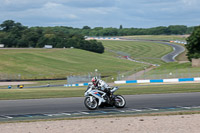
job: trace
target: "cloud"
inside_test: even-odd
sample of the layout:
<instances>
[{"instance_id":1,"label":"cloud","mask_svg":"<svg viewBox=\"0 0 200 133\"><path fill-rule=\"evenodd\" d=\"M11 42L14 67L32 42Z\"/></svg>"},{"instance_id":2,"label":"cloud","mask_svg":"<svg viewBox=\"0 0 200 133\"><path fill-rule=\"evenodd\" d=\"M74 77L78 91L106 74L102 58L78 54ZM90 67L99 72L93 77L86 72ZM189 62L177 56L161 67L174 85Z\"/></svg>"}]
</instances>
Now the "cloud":
<instances>
[{"instance_id":1,"label":"cloud","mask_svg":"<svg viewBox=\"0 0 200 133\"><path fill-rule=\"evenodd\" d=\"M42 26L50 24L50 25L54 26L57 24L59 23L64 24L63 22L66 21L68 21L73 20L78 18L78 17L70 11L73 10L69 7L66 7L61 4L52 2L49 2L45 3L36 8L23 8L23 10L13 10L5 11L0 14L0 18L7 19L13 19L17 21L26 20L24 21L30 23L27 25L32 26L37 26L37 23ZM63 21L62 22L58 22L61 21ZM55 23L55 25L53 24Z\"/></svg>"},{"instance_id":2,"label":"cloud","mask_svg":"<svg viewBox=\"0 0 200 133\"><path fill-rule=\"evenodd\" d=\"M134 1L133 4L127 3L122 2L124 1L119 1L119 8L124 9L123 13L126 14L126 21L132 21L133 25L137 26L137 28L140 22L141 27L148 27L164 25L167 26L167 25L180 24L185 24L191 26L199 23L196 20L196 18L200 17L198 13L199 12L200 14L200 12L199 8L193 8L197 6L195 4L200 5L196 3L198 1L194 1L190 3L191 7L188 7L187 3L185 3L190 1L176 0L141 0L139 1ZM188 19L195 19L193 23L190 23L193 21L188 22Z\"/></svg>"},{"instance_id":3,"label":"cloud","mask_svg":"<svg viewBox=\"0 0 200 133\"><path fill-rule=\"evenodd\" d=\"M200 0L100 0L96 1L92 0L36 0L32 1L26 0L0 0L0 22L3 22L4 20L11 19L20 22L25 25L32 26L50 26L63 25L77 27L81 27L87 25L93 27L103 26L104 27L119 27L120 23L125 27L145 27L162 26L176 24L184 24L189 26L194 25L199 25L200 11L199 4L200 6Z\"/></svg>"},{"instance_id":4,"label":"cloud","mask_svg":"<svg viewBox=\"0 0 200 133\"><path fill-rule=\"evenodd\" d=\"M67 6L69 6L79 8L89 8L104 7L111 7L115 6L116 0L95 0L97 1L93 0L71 0L63 1L65 0L61 0L59 1Z\"/></svg>"},{"instance_id":5,"label":"cloud","mask_svg":"<svg viewBox=\"0 0 200 133\"><path fill-rule=\"evenodd\" d=\"M187 6L196 6L196 5L200 3L199 0L181 0L181 2ZM200 5L198 5L198 6L199 6Z\"/></svg>"},{"instance_id":6,"label":"cloud","mask_svg":"<svg viewBox=\"0 0 200 133\"><path fill-rule=\"evenodd\" d=\"M40 8L43 4L47 2L47 0L42 1L36 0L32 1L24 0L0 0L0 11L22 11L32 8Z\"/></svg>"}]
</instances>

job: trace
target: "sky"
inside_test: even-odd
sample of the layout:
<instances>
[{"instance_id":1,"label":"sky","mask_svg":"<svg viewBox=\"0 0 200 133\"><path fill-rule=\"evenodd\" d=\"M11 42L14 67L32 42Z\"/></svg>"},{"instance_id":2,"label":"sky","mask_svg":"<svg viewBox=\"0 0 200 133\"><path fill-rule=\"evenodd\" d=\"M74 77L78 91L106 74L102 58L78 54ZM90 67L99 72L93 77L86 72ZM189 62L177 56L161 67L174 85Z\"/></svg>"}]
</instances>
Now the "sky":
<instances>
[{"instance_id":1,"label":"sky","mask_svg":"<svg viewBox=\"0 0 200 133\"><path fill-rule=\"evenodd\" d=\"M0 0L0 23L6 20L14 20L15 22L19 22L26 26L32 27L33 26L70 26L76 28L81 28L84 26L88 26L92 28L97 27L110 27L119 28L120 24L125 28L148 28L160 26L178 25L195 26L200 25L200 0Z\"/></svg>"}]
</instances>

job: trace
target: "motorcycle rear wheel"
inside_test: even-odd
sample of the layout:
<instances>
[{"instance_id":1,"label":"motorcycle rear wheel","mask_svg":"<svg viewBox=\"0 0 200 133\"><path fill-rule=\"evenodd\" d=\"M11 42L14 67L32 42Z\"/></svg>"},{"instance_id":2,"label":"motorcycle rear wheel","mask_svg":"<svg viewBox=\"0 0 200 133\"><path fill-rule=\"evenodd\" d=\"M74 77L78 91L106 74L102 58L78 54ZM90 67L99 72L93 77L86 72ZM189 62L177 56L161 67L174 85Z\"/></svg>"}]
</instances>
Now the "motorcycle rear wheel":
<instances>
[{"instance_id":1,"label":"motorcycle rear wheel","mask_svg":"<svg viewBox=\"0 0 200 133\"><path fill-rule=\"evenodd\" d=\"M119 95L116 95L114 99L115 100L114 105L116 108L124 108L126 104L126 101L123 96Z\"/></svg>"},{"instance_id":2,"label":"motorcycle rear wheel","mask_svg":"<svg viewBox=\"0 0 200 133\"><path fill-rule=\"evenodd\" d=\"M90 97L86 97L84 101L85 106L90 110L94 110L98 108L98 103L96 99L94 97L92 101L90 101Z\"/></svg>"}]
</instances>

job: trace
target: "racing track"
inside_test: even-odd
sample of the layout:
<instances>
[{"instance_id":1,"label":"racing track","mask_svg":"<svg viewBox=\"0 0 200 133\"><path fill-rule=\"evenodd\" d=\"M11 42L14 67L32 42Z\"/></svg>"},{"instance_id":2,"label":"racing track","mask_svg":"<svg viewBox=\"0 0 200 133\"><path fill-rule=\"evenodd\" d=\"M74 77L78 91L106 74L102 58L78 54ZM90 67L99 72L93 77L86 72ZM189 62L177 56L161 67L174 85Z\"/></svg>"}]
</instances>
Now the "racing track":
<instances>
[{"instance_id":1,"label":"racing track","mask_svg":"<svg viewBox=\"0 0 200 133\"><path fill-rule=\"evenodd\" d=\"M85 107L83 103L84 97L78 97L74 98L61 98L41 99L19 100L0 100L0 118L1 116L10 115L17 115L36 114L54 114L58 113L75 112L81 112L88 111ZM127 104L125 108L120 110L138 109L151 108L155 108L159 109L159 108L180 107L191 107L196 106L200 107L200 92L196 92L198 93L187 93L165 94L159 94L137 95L126 95L124 96L127 102ZM117 110L117 109L110 107L108 108L100 108L98 109L99 111L112 109Z\"/></svg>"},{"instance_id":2,"label":"racing track","mask_svg":"<svg viewBox=\"0 0 200 133\"><path fill-rule=\"evenodd\" d=\"M0 118L4 118L4 116L9 115L14 115L39 114L54 114L58 113L75 112L81 112L88 111L85 107L83 103L84 97L78 97L76 98L58 98L42 99L10 100L0 100ZM127 102L126 108L122 109L123 110L134 110L146 108L154 108L158 109L160 108L181 107L191 107L196 106L200 107L200 94L199 92L197 93L191 93L169 94L162 94L140 95L128 95L124 96ZM173 62L175 57L179 54L183 52L185 50L182 46L174 44L163 42L157 42L165 45L169 45L173 47L174 51L162 57L162 59L166 62ZM118 109L112 108L99 108L98 110L100 111L112 109L116 110Z\"/></svg>"},{"instance_id":3,"label":"racing track","mask_svg":"<svg viewBox=\"0 0 200 133\"><path fill-rule=\"evenodd\" d=\"M148 42L152 42L166 45L171 46L173 49L173 51L165 55L161 58L163 61L168 63L169 62L173 62L175 61L175 57L179 55L180 54L185 51L185 48L183 46L171 43L166 42L162 42L154 40L150 40L140 39L141 40L137 39L133 39L121 38L122 40L127 41L139 41Z\"/></svg>"},{"instance_id":4,"label":"racing track","mask_svg":"<svg viewBox=\"0 0 200 133\"><path fill-rule=\"evenodd\" d=\"M179 55L181 53L185 51L185 48L183 46L170 43L162 42L158 42L161 44L168 45L172 47L173 47L173 49L174 51L162 57L161 59L166 62L174 62L175 61L175 57Z\"/></svg>"}]
</instances>

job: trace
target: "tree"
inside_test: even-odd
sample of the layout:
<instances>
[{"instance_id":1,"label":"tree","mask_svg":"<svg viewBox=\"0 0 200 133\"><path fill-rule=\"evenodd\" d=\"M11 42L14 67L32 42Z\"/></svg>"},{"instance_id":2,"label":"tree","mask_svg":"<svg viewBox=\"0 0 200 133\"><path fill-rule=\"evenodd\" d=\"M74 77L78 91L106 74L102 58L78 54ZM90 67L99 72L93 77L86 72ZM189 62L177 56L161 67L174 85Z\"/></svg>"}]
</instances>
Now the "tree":
<instances>
[{"instance_id":1,"label":"tree","mask_svg":"<svg viewBox=\"0 0 200 133\"><path fill-rule=\"evenodd\" d=\"M191 61L192 58L200 58L200 26L198 26L194 28L194 30L190 36L190 37L187 38L187 43L186 47L188 51L187 55L189 60Z\"/></svg>"},{"instance_id":2,"label":"tree","mask_svg":"<svg viewBox=\"0 0 200 133\"><path fill-rule=\"evenodd\" d=\"M167 28L169 34L181 34L181 35L186 33L187 29L187 26L181 25L172 25L168 26L168 30Z\"/></svg>"},{"instance_id":3,"label":"tree","mask_svg":"<svg viewBox=\"0 0 200 133\"><path fill-rule=\"evenodd\" d=\"M7 32L11 31L15 32L18 31L16 32L21 31L27 28L27 27L24 26L20 23L16 23L12 20L7 20L3 22L0 26L2 30Z\"/></svg>"},{"instance_id":4,"label":"tree","mask_svg":"<svg viewBox=\"0 0 200 133\"><path fill-rule=\"evenodd\" d=\"M4 38L1 39L1 43L5 44L5 47L17 47L18 38L17 38L15 34L7 33L5 37L4 35Z\"/></svg>"},{"instance_id":5,"label":"tree","mask_svg":"<svg viewBox=\"0 0 200 133\"><path fill-rule=\"evenodd\" d=\"M7 20L3 22L0 26L3 31L8 31L14 27L15 23L13 20Z\"/></svg>"},{"instance_id":6,"label":"tree","mask_svg":"<svg viewBox=\"0 0 200 133\"><path fill-rule=\"evenodd\" d=\"M89 26L85 26L81 29L91 29Z\"/></svg>"},{"instance_id":7,"label":"tree","mask_svg":"<svg viewBox=\"0 0 200 133\"><path fill-rule=\"evenodd\" d=\"M102 30L104 28L102 27L96 27L92 30Z\"/></svg>"},{"instance_id":8,"label":"tree","mask_svg":"<svg viewBox=\"0 0 200 133\"><path fill-rule=\"evenodd\" d=\"M123 26L121 24L119 29L123 29Z\"/></svg>"}]
</instances>

